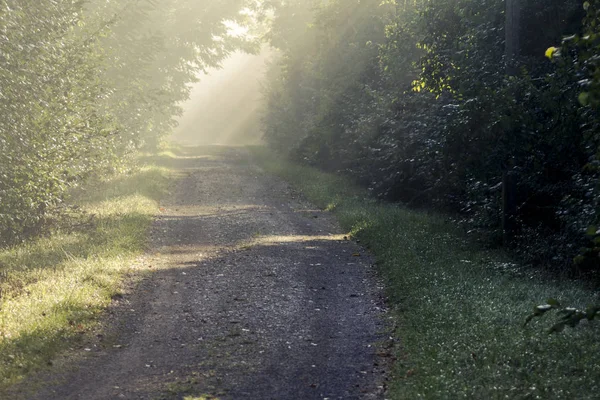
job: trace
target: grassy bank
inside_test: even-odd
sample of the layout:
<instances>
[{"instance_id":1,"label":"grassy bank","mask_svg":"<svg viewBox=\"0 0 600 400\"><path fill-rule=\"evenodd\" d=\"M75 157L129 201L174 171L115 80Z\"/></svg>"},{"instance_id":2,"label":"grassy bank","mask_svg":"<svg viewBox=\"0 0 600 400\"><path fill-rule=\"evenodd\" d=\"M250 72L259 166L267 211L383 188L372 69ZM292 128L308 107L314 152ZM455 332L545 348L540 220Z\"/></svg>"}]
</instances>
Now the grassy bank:
<instances>
[{"instance_id":1,"label":"grassy bank","mask_svg":"<svg viewBox=\"0 0 600 400\"><path fill-rule=\"evenodd\" d=\"M57 353L76 344L78 339L98 322L98 318L121 288L126 273L131 272L136 258L142 254L145 247L148 230L154 216L158 211L158 201L166 189L168 170L151 163L124 174L99 180L74 194L71 203L77 204L84 213L77 216L68 227L51 235L8 249L0 250L0 391L17 382L30 372L48 364Z\"/></svg>"},{"instance_id":2,"label":"grassy bank","mask_svg":"<svg viewBox=\"0 0 600 400\"><path fill-rule=\"evenodd\" d=\"M482 398L538 399L569 398L597 398L600 391L600 325L591 323L553 335L546 334L556 316L533 321L525 328L522 323L534 306L551 297L573 306L583 307L592 302L598 302L598 295L579 282L565 281L513 263L504 252L485 250L467 242L461 232L442 216L413 211L395 205L379 203L369 198L366 192L344 178L278 159L262 148L255 148L256 159L266 171L279 175L293 185L318 206L334 212L344 229L348 230L375 254L378 267L387 284L387 292L397 323L397 358L388 397L393 399Z\"/></svg>"}]
</instances>

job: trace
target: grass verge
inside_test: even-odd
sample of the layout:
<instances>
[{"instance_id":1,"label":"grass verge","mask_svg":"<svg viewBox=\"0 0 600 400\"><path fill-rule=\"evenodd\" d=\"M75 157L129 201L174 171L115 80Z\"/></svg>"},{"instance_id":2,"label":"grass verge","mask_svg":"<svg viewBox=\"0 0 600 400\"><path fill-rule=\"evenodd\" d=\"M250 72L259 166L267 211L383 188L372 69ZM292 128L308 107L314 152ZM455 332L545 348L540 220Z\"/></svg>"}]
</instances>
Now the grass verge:
<instances>
[{"instance_id":1,"label":"grass verge","mask_svg":"<svg viewBox=\"0 0 600 400\"><path fill-rule=\"evenodd\" d=\"M293 185L317 206L334 211L343 228L349 231L375 254L379 270L387 284L387 292L396 320L398 345L394 370L387 397L392 399L499 398L522 399L596 398L600 392L600 354L599 327L594 322L551 335L546 332L555 320L551 317L533 321L529 326L523 327L524 320L534 307L550 297L559 299L562 303L584 308L588 303L599 303L598 294L580 282L566 281L513 263L505 252L485 250L467 241L462 233L442 216L409 210L396 205L380 203L369 198L367 192L343 177L325 173L277 158L262 148L253 148L258 163L268 172L278 175Z\"/></svg>"},{"instance_id":2,"label":"grass verge","mask_svg":"<svg viewBox=\"0 0 600 400\"><path fill-rule=\"evenodd\" d=\"M49 363L57 353L71 346L97 323L99 317L122 287L123 278L131 270L136 258L143 253L149 228L154 215L158 212L158 201L167 188L168 170L155 164L148 164L127 174L100 180L77 192L71 202L80 206L87 217L81 217L82 225L8 249L0 250L0 393L30 373ZM170 154L164 154L163 158L168 159Z\"/></svg>"}]
</instances>

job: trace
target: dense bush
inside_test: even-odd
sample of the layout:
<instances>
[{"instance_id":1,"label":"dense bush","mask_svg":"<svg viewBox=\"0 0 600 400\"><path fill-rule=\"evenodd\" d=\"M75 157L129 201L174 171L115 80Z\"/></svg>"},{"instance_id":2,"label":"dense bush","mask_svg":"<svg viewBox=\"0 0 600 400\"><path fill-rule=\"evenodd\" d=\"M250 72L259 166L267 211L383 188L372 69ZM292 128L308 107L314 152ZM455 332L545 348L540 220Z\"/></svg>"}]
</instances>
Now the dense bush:
<instances>
[{"instance_id":1,"label":"dense bush","mask_svg":"<svg viewBox=\"0 0 600 400\"><path fill-rule=\"evenodd\" d=\"M228 35L225 20L242 20L240 10L246 2L239 0L207 4L190 0L83 1L65 0L42 2L35 0L8 0L0 2L0 197L0 244L13 243L39 231L48 215L60 205L67 190L90 175L116 165L124 156L141 147L156 144L174 125L173 117L179 113L178 103L189 95L188 83L195 81L198 70L215 65L234 49L251 45Z\"/></svg>"},{"instance_id":2,"label":"dense bush","mask_svg":"<svg viewBox=\"0 0 600 400\"><path fill-rule=\"evenodd\" d=\"M502 241L504 178L510 175L516 204L511 220L516 227L512 242L524 258L534 263L571 269L575 257L581 267L597 269L598 257L586 234L596 226L598 203L597 137L596 90L582 92L581 84L597 79L597 37L587 31L595 29L595 2L585 2L588 18L579 0L520 0L521 19L517 34L519 44L513 68L509 68L505 40L505 3L492 0L377 1L340 0L307 4L286 1L274 6L275 21L283 21L291 15L303 15L294 30L281 31L275 22L272 37L288 37L285 41L272 42L284 55L271 71L267 96L269 104L264 120L268 143L294 157L324 168L351 174L383 198L412 205L434 207L455 213L471 232L494 241ZM547 48L561 43L562 36L584 31L566 42L550 61L543 56Z\"/></svg>"}]
</instances>

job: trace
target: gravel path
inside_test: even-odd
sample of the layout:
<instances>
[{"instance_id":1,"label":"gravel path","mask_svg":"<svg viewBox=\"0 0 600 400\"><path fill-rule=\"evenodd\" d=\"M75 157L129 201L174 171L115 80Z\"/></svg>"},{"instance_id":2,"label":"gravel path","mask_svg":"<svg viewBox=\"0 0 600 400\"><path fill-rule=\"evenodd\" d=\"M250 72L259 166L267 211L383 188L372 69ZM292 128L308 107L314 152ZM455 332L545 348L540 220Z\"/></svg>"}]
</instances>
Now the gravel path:
<instances>
[{"instance_id":1,"label":"gravel path","mask_svg":"<svg viewBox=\"0 0 600 400\"><path fill-rule=\"evenodd\" d=\"M348 240L329 214L311 207L285 183L261 171L244 149L214 147L189 149L172 163L180 175L153 228L151 250L143 262L150 273L114 304L104 332L89 343L82 359L74 362L68 373L53 379L56 383L40 391L34 398L45 399L303 399L382 399L383 373L376 355L376 345L384 330L379 289L371 265L372 261L359 246Z\"/></svg>"}]
</instances>

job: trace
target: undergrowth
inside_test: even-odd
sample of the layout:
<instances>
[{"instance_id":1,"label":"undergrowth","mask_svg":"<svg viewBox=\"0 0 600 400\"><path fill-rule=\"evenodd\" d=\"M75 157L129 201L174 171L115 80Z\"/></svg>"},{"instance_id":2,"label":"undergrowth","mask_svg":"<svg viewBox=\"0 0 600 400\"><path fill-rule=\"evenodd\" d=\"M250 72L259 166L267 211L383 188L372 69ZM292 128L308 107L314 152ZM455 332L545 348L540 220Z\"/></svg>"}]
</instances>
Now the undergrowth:
<instances>
[{"instance_id":1,"label":"undergrowth","mask_svg":"<svg viewBox=\"0 0 600 400\"><path fill-rule=\"evenodd\" d=\"M132 269L135 259L143 253L150 224L158 209L158 201L166 189L169 171L166 167L157 165L156 161L170 159L170 154L166 153L152 158L152 162L132 169L127 173L96 180L73 193L70 203L78 206L79 211L70 223L50 235L0 251L0 393L30 373L48 364L57 353L72 346L97 323L99 317L122 287L123 279Z\"/></svg>"},{"instance_id":2,"label":"undergrowth","mask_svg":"<svg viewBox=\"0 0 600 400\"><path fill-rule=\"evenodd\" d=\"M552 335L547 333L553 319L538 319L524 328L523 323L534 307L550 297L559 299L562 303L584 308L589 303L598 303L598 293L581 282L567 280L515 264L505 252L485 249L467 241L462 232L441 215L406 209L398 205L381 203L369 198L368 193L343 177L326 173L277 158L264 148L253 148L257 161L267 172L277 174L292 184L317 206L334 212L343 228L349 231L375 254L379 271L387 284L387 293L396 321L397 355L387 397L392 399L495 398L526 399L597 398L600 388L600 344L598 340L599 327L593 322Z\"/></svg>"}]
</instances>

